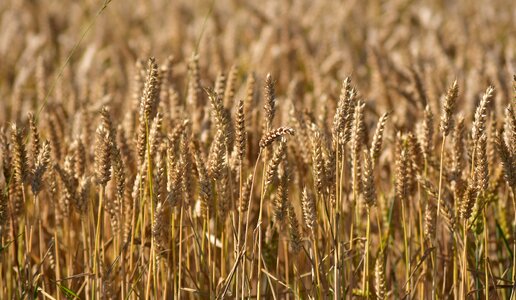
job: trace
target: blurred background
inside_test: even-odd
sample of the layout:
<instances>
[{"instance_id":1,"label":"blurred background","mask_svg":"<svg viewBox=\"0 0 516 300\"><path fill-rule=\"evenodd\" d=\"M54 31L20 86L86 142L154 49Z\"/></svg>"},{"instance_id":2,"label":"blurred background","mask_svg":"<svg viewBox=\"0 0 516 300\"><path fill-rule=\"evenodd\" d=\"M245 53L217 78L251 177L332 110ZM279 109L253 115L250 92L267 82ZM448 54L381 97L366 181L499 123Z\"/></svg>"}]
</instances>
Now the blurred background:
<instances>
[{"instance_id":1,"label":"blurred background","mask_svg":"<svg viewBox=\"0 0 516 300\"><path fill-rule=\"evenodd\" d=\"M46 75L56 77L61 69L66 75L57 85L71 85L78 98L87 81L102 79L111 86L126 91L131 75L131 68L136 60L154 56L161 62L172 55L179 87L187 87L181 81L189 58L198 53L203 83L211 84L220 70L227 70L234 64L242 77L252 70L261 77L268 72L274 74L280 94L286 93L292 81L304 83L314 97L337 92L341 80L351 73L362 93L370 99L385 97L387 101L377 101L380 105L391 106L403 96L400 80L409 82L404 70L415 67L424 76L430 96L436 98L456 76L460 85L465 87L464 99L473 101L488 83L495 85L500 100L511 90L508 81L515 68L516 7L512 1L492 0L460 1L259 1L163 1L71 1L3 0L0 4L0 121L6 120L10 114L22 114L15 102L24 97L33 98L32 105L37 106L35 76L38 64L43 65ZM59 98L59 86L51 95ZM70 62L62 69L69 55ZM179 88L179 93L184 93L184 88Z\"/></svg>"}]
</instances>

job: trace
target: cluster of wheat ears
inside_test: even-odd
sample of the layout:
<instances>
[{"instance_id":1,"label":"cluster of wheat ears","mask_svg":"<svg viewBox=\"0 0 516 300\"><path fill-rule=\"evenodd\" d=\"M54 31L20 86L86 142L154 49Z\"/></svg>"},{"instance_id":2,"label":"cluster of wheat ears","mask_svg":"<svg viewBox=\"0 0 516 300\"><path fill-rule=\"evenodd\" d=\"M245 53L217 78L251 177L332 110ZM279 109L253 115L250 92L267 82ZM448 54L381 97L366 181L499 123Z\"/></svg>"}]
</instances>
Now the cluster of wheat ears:
<instances>
[{"instance_id":1,"label":"cluster of wheat ears","mask_svg":"<svg viewBox=\"0 0 516 300\"><path fill-rule=\"evenodd\" d=\"M516 96L514 14L508 1L473 1L475 6L460 2L393 1L389 3L285 1L265 1L263 6L245 2L148 1L131 6L118 2L92 3L57 3L46 5L37 1L10 1L0 5L0 159L0 299L351 299L516 299Z\"/></svg>"}]
</instances>

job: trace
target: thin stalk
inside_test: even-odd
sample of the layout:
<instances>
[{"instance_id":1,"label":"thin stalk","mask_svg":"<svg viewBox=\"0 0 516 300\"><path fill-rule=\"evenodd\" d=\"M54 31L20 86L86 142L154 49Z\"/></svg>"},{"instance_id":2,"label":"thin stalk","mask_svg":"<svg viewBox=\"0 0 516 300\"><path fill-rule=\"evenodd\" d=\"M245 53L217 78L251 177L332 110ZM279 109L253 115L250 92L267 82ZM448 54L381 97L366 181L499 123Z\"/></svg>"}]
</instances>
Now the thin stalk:
<instances>
[{"instance_id":1,"label":"thin stalk","mask_svg":"<svg viewBox=\"0 0 516 300\"><path fill-rule=\"evenodd\" d=\"M225 279L226 275L226 271L225 258L227 255L226 251L227 249L227 243L225 232L225 220L223 220L221 226L222 224L221 235L221 242L220 261L221 265L220 266L220 277Z\"/></svg>"},{"instance_id":2,"label":"thin stalk","mask_svg":"<svg viewBox=\"0 0 516 300\"><path fill-rule=\"evenodd\" d=\"M418 191L419 207L418 206L419 221L419 226L420 248L420 254L422 258L425 250L423 223L423 218L422 207L423 205L421 189L421 185L418 181L417 187ZM431 258L433 268L432 277L432 290L436 292L435 281L435 277L436 271L435 264L435 260L432 252L432 260ZM425 294L425 290L426 280L421 281L420 299L424 299ZM424 168L425 179L427 175L428 165L427 160L425 157ZM423 273L426 274L428 269L428 262L425 262L424 267ZM432 297L435 298L436 293L432 293Z\"/></svg>"},{"instance_id":3,"label":"thin stalk","mask_svg":"<svg viewBox=\"0 0 516 300\"><path fill-rule=\"evenodd\" d=\"M260 161L261 154L261 150L260 149L254 168L253 173L253 177L251 182L250 193L248 201L248 205L246 215L246 223L244 235L244 244L242 249L246 249L247 245L247 240L249 224L250 212L252 204L251 202L252 198L254 183L254 181L256 177L257 168ZM245 260L245 256L244 258L244 262L242 265L242 299L244 299L245 279L246 273L245 271L246 267Z\"/></svg>"},{"instance_id":4,"label":"thin stalk","mask_svg":"<svg viewBox=\"0 0 516 300\"><path fill-rule=\"evenodd\" d=\"M29 223L28 215L26 213L25 215L25 235L24 233L25 241L25 254L24 252L25 267L29 270L33 269L32 268L31 261L30 257L32 256L32 228ZM26 281L28 286L32 286L32 272L27 272L26 277ZM30 297L29 295L29 299L33 299Z\"/></svg>"},{"instance_id":5,"label":"thin stalk","mask_svg":"<svg viewBox=\"0 0 516 300\"><path fill-rule=\"evenodd\" d=\"M260 300L261 296L261 265L262 259L261 261L262 253L262 223L263 205L265 189L265 180L267 169L267 164L264 164L262 177L261 182L261 192L260 199L259 212L257 224L258 232L258 260L257 269L258 267L257 274L257 300ZM264 156L267 157L267 148L265 148Z\"/></svg>"},{"instance_id":6,"label":"thin stalk","mask_svg":"<svg viewBox=\"0 0 516 300\"><path fill-rule=\"evenodd\" d=\"M172 217L171 228L172 226L171 233L171 241L173 241L172 246L172 257L171 261L172 261L171 265L175 266L176 258L176 247L175 243L176 239L176 218L177 214L175 210L174 211L173 215L172 213ZM174 297L178 292L177 268L173 268L173 272L172 277L173 278L172 297Z\"/></svg>"},{"instance_id":7,"label":"thin stalk","mask_svg":"<svg viewBox=\"0 0 516 300\"><path fill-rule=\"evenodd\" d=\"M436 228L437 228L440 215L440 210L441 194L442 188L443 170L443 166L445 150L446 135L444 135L442 140L440 157L439 178L438 192L437 209L436 224ZM434 235L437 236L437 235L438 234Z\"/></svg>"},{"instance_id":8,"label":"thin stalk","mask_svg":"<svg viewBox=\"0 0 516 300\"><path fill-rule=\"evenodd\" d=\"M320 296L321 287L321 284L319 268L319 257L317 245L315 229L312 232L312 244L314 259L315 269L317 284L318 292Z\"/></svg>"},{"instance_id":9,"label":"thin stalk","mask_svg":"<svg viewBox=\"0 0 516 300\"><path fill-rule=\"evenodd\" d=\"M150 221L151 227L154 223L154 207L153 188L153 184L152 175L153 177L152 169L151 150L149 136L149 130L148 121L146 117L145 121L146 131L146 139L147 167L148 187L149 191L150 213ZM151 278L154 278L154 287L156 287L155 277L157 277L152 273L156 271L153 267L155 263L155 253L154 240L151 236L151 242L149 262L147 282L147 287L145 297L146 300L150 297L151 283Z\"/></svg>"},{"instance_id":10,"label":"thin stalk","mask_svg":"<svg viewBox=\"0 0 516 300\"><path fill-rule=\"evenodd\" d=\"M93 265L93 272L96 278L96 283L94 286L95 293L100 291L100 279L98 267L98 261L100 256L99 253L99 248L101 240L101 234L102 212L103 205L104 191L105 187L101 184L99 188L100 189L99 194L99 202L97 216L97 220L95 236L94 254ZM56 257L57 255L57 248L56 250ZM57 256L56 259L57 261Z\"/></svg>"},{"instance_id":11,"label":"thin stalk","mask_svg":"<svg viewBox=\"0 0 516 300\"><path fill-rule=\"evenodd\" d=\"M136 225L136 209L137 201L136 197L133 201L133 208L131 214L131 230L130 234L131 234L130 238L129 251L129 267L128 274L132 273L133 269L133 258L135 237Z\"/></svg>"},{"instance_id":12,"label":"thin stalk","mask_svg":"<svg viewBox=\"0 0 516 300\"><path fill-rule=\"evenodd\" d=\"M468 280L467 267L467 239L468 241L467 232L468 229L467 224L467 219L465 219L464 222L464 226L463 230L464 238L463 261L463 268L462 289L462 293L463 299L466 299L467 293L467 284ZM476 141L473 146L473 150L471 155L470 178L474 178L475 163L476 153L477 143L476 145Z\"/></svg>"},{"instance_id":13,"label":"thin stalk","mask_svg":"<svg viewBox=\"0 0 516 300\"><path fill-rule=\"evenodd\" d=\"M412 207L411 202L407 202L408 209L407 207L408 215L408 223L409 225L407 229L408 230L407 235L407 239L409 242L407 243L408 249L407 247L408 263L408 267L407 271L411 274L412 267L412 263L411 259L412 255L412 243L409 241L412 241L413 228L412 224L415 224L414 218L414 214L412 212ZM411 275L409 275L409 285L408 283L409 293L407 299L407 300L411 300L412 298L412 284L413 280ZM416 289L417 291L417 286Z\"/></svg>"},{"instance_id":14,"label":"thin stalk","mask_svg":"<svg viewBox=\"0 0 516 300\"><path fill-rule=\"evenodd\" d=\"M65 247L71 247L71 240L70 227L69 223L72 219L67 219L63 221L64 225L64 232L66 243ZM74 254L70 251L69 250L66 254L65 258L66 264L66 269L67 273L66 276L68 277L72 275L72 254Z\"/></svg>"},{"instance_id":15,"label":"thin stalk","mask_svg":"<svg viewBox=\"0 0 516 300\"><path fill-rule=\"evenodd\" d=\"M205 259L204 253L202 250L201 240L203 239L199 235L196 229L197 229L193 221L192 212L192 206L188 207L188 220L190 224L190 226L192 230L192 236L194 240L193 247L194 257L195 269L200 271L196 272L196 282L199 282L201 273L200 270L201 270L201 264ZM186 252L189 253L189 251Z\"/></svg>"},{"instance_id":16,"label":"thin stalk","mask_svg":"<svg viewBox=\"0 0 516 300\"><path fill-rule=\"evenodd\" d=\"M353 239L354 233L353 235L354 227L354 219L356 203L357 195L357 183L356 185L357 177L356 175L357 169L356 167L357 161L355 157L353 157L353 197L352 206L350 210L351 214L350 236L350 251L354 250L353 249Z\"/></svg>"},{"instance_id":17,"label":"thin stalk","mask_svg":"<svg viewBox=\"0 0 516 300\"><path fill-rule=\"evenodd\" d=\"M237 248L236 246L237 254L237 258L239 255L240 247L241 243L242 219L242 210L243 201L242 197L243 181L243 161L240 161L239 170L239 195L238 214L237 235L238 233L237 242ZM235 280L235 292L236 294L235 299L239 299L239 276L238 276L240 268L241 268L239 263L237 266ZM245 263L245 260L243 260L242 263Z\"/></svg>"},{"instance_id":18,"label":"thin stalk","mask_svg":"<svg viewBox=\"0 0 516 300\"><path fill-rule=\"evenodd\" d=\"M467 220L464 220L463 225L463 238L464 242L463 249L463 270L461 287L462 293L462 299L466 299L467 291L467 285L466 287L467 279L467 229Z\"/></svg>"},{"instance_id":19,"label":"thin stalk","mask_svg":"<svg viewBox=\"0 0 516 300\"><path fill-rule=\"evenodd\" d=\"M337 139L336 152L336 166L335 170L336 176L336 181L335 185L337 190L335 191L336 195L335 211L333 215L333 226L335 251L334 266L333 264L334 272L334 299L338 299L339 295L339 282L340 282L338 269L339 253L339 244L337 226L337 219L339 214L340 208L340 193L338 165L339 165L339 144ZM320 280L318 276L318 284L320 288ZM319 271L317 268L317 274L319 277ZM318 257L315 258L318 260ZM314 245L315 247L315 240Z\"/></svg>"},{"instance_id":20,"label":"thin stalk","mask_svg":"<svg viewBox=\"0 0 516 300\"><path fill-rule=\"evenodd\" d=\"M345 174L346 176L345 169L346 171L345 167L346 149L344 144L342 147L342 158L340 161L340 175L337 184L337 189L339 192L339 198L337 198L338 202L339 211L340 213L340 207L342 204L344 198L343 197L343 182L345 179ZM341 244L339 243L338 242L337 249L340 258L341 247ZM342 214L337 218L340 224L343 220L343 214ZM352 264L349 264L348 271L352 273ZM337 166L336 173L339 173L338 164ZM351 245L352 238L350 235L350 244ZM345 282L343 280L342 285L345 285ZM350 251L351 250L351 246L350 247Z\"/></svg>"},{"instance_id":21,"label":"thin stalk","mask_svg":"<svg viewBox=\"0 0 516 300\"><path fill-rule=\"evenodd\" d=\"M87 238L91 236L90 231L90 227L86 225L86 220L81 220L81 229L83 244L84 250L85 248L84 254L84 258L85 267L87 272L91 272L91 265L87 262L89 262L89 258L92 257L91 247L90 240ZM86 285L86 289L88 292L84 294L86 294L87 299L89 299L88 293L89 293L91 287L90 286L90 282L91 281L87 280ZM87 230L88 227L88 232ZM42 270L44 269L43 267Z\"/></svg>"},{"instance_id":22,"label":"thin stalk","mask_svg":"<svg viewBox=\"0 0 516 300\"><path fill-rule=\"evenodd\" d=\"M435 226L436 230L436 232L439 227L440 211L440 207L442 192L443 170L443 165L444 161L445 151L446 135L443 135L441 146L440 155L439 179L438 189L437 210ZM435 237L433 243L437 248L438 246L437 236L437 231L435 235ZM433 278L432 284L432 288L435 292L436 288L435 285L435 281ZM435 260L434 265L437 265L437 255L433 255L435 256ZM432 293L435 294L437 293Z\"/></svg>"},{"instance_id":23,"label":"thin stalk","mask_svg":"<svg viewBox=\"0 0 516 300\"><path fill-rule=\"evenodd\" d=\"M410 298L411 290L411 286L410 265L410 257L408 243L408 237L406 225L406 213L405 208L404 199L401 200L402 218L402 223L404 238L404 250L405 254L406 276L406 292L408 296L408 298Z\"/></svg>"},{"instance_id":24,"label":"thin stalk","mask_svg":"<svg viewBox=\"0 0 516 300\"><path fill-rule=\"evenodd\" d=\"M211 244L209 240L211 236L211 231L209 221L210 212L209 207L207 207L206 216L203 227L206 229L202 230L207 232L208 239L206 241L206 245L208 253L208 261L207 265L208 269L208 281L209 291L211 292L213 288L212 283L211 276L211 272L212 256L212 249ZM203 245L205 240L206 239L203 239Z\"/></svg>"},{"instance_id":25,"label":"thin stalk","mask_svg":"<svg viewBox=\"0 0 516 300\"><path fill-rule=\"evenodd\" d=\"M57 231L54 231L54 237L55 243L54 245L56 265L55 268L55 276L57 283L61 279L60 272L59 253L59 244L58 240ZM61 298L61 293L57 292L57 300L60 300ZM95 288L91 291L95 292Z\"/></svg>"},{"instance_id":26,"label":"thin stalk","mask_svg":"<svg viewBox=\"0 0 516 300\"><path fill-rule=\"evenodd\" d=\"M216 287L217 284L216 279L217 262L216 259L217 252L215 242L218 235L219 214L215 212L214 229L212 235L210 235L208 240L209 244L213 247L213 255L214 261L212 265L212 275L211 279L212 283L212 287ZM213 236L213 242L212 244L211 240ZM214 290L214 294L216 292L215 288Z\"/></svg>"},{"instance_id":27,"label":"thin stalk","mask_svg":"<svg viewBox=\"0 0 516 300\"><path fill-rule=\"evenodd\" d=\"M513 244L513 253L512 274L512 278L513 285L516 281L516 234L513 233ZM516 190L513 186L509 189L512 191L513 203L514 215L516 219ZM511 298L509 299L514 299L514 298L516 294L516 286L513 286L511 293Z\"/></svg>"},{"instance_id":28,"label":"thin stalk","mask_svg":"<svg viewBox=\"0 0 516 300\"><path fill-rule=\"evenodd\" d=\"M180 215L179 236L179 245L178 272L178 282L177 295L177 299L181 299L181 290L182 270L182 249L183 225L183 205L181 205L180 210Z\"/></svg>"},{"instance_id":29,"label":"thin stalk","mask_svg":"<svg viewBox=\"0 0 516 300\"><path fill-rule=\"evenodd\" d=\"M353 199L351 204L350 213L351 222L350 227L350 252L354 251L353 250L354 228L354 224L356 212L357 189L357 167L356 169L357 163L357 158L353 156L353 188L352 186L353 192ZM351 276L350 289L352 291L354 287L354 276ZM351 272L353 272L353 263L351 260ZM334 300L338 299L336 296Z\"/></svg>"},{"instance_id":30,"label":"thin stalk","mask_svg":"<svg viewBox=\"0 0 516 300\"><path fill-rule=\"evenodd\" d=\"M40 203L38 195L34 195L35 211L33 212L35 216L36 220L34 222L35 226L37 223L38 235L38 242L39 258L41 262L43 262L44 252L44 240L42 230L42 224L40 215L41 213ZM44 272L44 268L40 268L41 276L43 282L45 277ZM44 281L42 284L44 285Z\"/></svg>"},{"instance_id":31,"label":"thin stalk","mask_svg":"<svg viewBox=\"0 0 516 300\"><path fill-rule=\"evenodd\" d=\"M484 262L485 282L485 300L489 300L489 282L488 261L488 227L486 214L486 210L487 202L484 206L483 211L484 232Z\"/></svg>"},{"instance_id":32,"label":"thin stalk","mask_svg":"<svg viewBox=\"0 0 516 300\"><path fill-rule=\"evenodd\" d=\"M362 280L363 291L366 295L366 299L369 299L369 282L368 278L369 262L369 258L370 236L370 210L371 209L367 208L367 214L366 235L366 242L364 252L364 258L365 264L364 262L363 282Z\"/></svg>"},{"instance_id":33,"label":"thin stalk","mask_svg":"<svg viewBox=\"0 0 516 300\"><path fill-rule=\"evenodd\" d=\"M29 220L30 204L27 200L26 202L25 188L23 184L21 184L22 198L23 203L26 211L24 215L24 224L20 226L24 229L24 242L25 250L23 254L23 258L25 262L24 268L30 270L32 269L30 257L32 256L31 253L31 225ZM28 285L31 286L32 284L31 272L28 272L25 279Z\"/></svg>"},{"instance_id":34,"label":"thin stalk","mask_svg":"<svg viewBox=\"0 0 516 300\"><path fill-rule=\"evenodd\" d=\"M284 245L283 250L284 248L285 265L286 283L288 287L290 283L289 272L289 261L288 248L288 244L286 240L285 240L283 244ZM286 296L287 300L289 300L290 296L290 294L287 294Z\"/></svg>"},{"instance_id":35,"label":"thin stalk","mask_svg":"<svg viewBox=\"0 0 516 300\"><path fill-rule=\"evenodd\" d=\"M384 248L383 237L382 227L380 219L380 209L377 207L375 215L376 215L376 219L379 235L379 240L380 252L383 252Z\"/></svg>"},{"instance_id":36,"label":"thin stalk","mask_svg":"<svg viewBox=\"0 0 516 300\"><path fill-rule=\"evenodd\" d=\"M475 236L475 241L474 239L475 245L475 274L474 278L475 282L476 296L477 299L482 299L482 290L480 278L480 274L479 267L480 263L481 249L479 244L481 244L479 236Z\"/></svg>"},{"instance_id":37,"label":"thin stalk","mask_svg":"<svg viewBox=\"0 0 516 300\"><path fill-rule=\"evenodd\" d=\"M149 299L150 295L151 285L151 278L156 277L151 275L154 269L153 267L154 263L155 260L153 259L154 255L153 256L154 249L154 245L152 241L154 239L151 239L151 244L149 261L148 272L146 286L145 300Z\"/></svg>"},{"instance_id":38,"label":"thin stalk","mask_svg":"<svg viewBox=\"0 0 516 300\"><path fill-rule=\"evenodd\" d=\"M459 292L458 272L458 268L459 268L457 260L457 254L458 256L457 249L457 243L458 242L454 241L453 246L453 285L454 293L453 291L454 299L454 300L458 300Z\"/></svg>"}]
</instances>

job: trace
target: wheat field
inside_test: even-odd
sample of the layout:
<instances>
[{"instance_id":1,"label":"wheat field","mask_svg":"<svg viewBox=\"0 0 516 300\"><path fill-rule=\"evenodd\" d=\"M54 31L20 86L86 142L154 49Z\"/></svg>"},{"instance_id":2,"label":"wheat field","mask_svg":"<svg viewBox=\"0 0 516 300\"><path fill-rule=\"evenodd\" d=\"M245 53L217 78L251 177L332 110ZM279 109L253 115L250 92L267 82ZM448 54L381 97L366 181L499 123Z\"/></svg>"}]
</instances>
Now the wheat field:
<instances>
[{"instance_id":1,"label":"wheat field","mask_svg":"<svg viewBox=\"0 0 516 300\"><path fill-rule=\"evenodd\" d=\"M3 0L0 9L0 299L494 299L516 299L516 27L516 5L509 0L439 1L407 0L381 1L316 1L156 0L146 1L96 0L70 1L36 0Z\"/></svg>"}]
</instances>

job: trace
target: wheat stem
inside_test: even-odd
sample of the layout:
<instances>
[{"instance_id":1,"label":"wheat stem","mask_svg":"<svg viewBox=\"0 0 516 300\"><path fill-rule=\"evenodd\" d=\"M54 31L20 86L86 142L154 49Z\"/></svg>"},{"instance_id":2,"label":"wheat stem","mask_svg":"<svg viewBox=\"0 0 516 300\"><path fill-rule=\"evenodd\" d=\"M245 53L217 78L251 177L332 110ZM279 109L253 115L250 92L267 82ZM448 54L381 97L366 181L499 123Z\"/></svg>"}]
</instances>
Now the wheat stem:
<instances>
[{"instance_id":1,"label":"wheat stem","mask_svg":"<svg viewBox=\"0 0 516 300\"><path fill-rule=\"evenodd\" d=\"M261 264L262 258L261 260L262 254L262 222L263 206L265 190L265 181L267 169L267 164L264 164L262 178L259 209L258 219L256 227L258 230L258 247L257 280L257 300L260 300L261 294ZM267 147L264 151L264 156L267 157Z\"/></svg>"},{"instance_id":2,"label":"wheat stem","mask_svg":"<svg viewBox=\"0 0 516 300\"><path fill-rule=\"evenodd\" d=\"M363 281L362 283L363 287L363 291L366 295L366 299L369 299L369 279L368 275L369 265L369 259L370 237L370 209L368 208L367 207L366 239L366 243L364 251L364 259L365 263L364 264Z\"/></svg>"},{"instance_id":3,"label":"wheat stem","mask_svg":"<svg viewBox=\"0 0 516 300\"><path fill-rule=\"evenodd\" d=\"M95 292L100 295L101 283L99 271L99 265L100 253L99 249L101 241L101 230L103 205L104 191L104 186L100 184L99 189L99 201L97 215L97 221L95 235L94 253L93 262L93 272L97 279L97 283L94 289ZM57 255L57 248L56 251L56 260L58 260Z\"/></svg>"}]
</instances>

